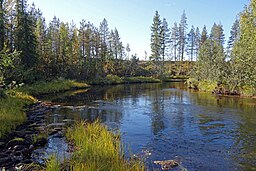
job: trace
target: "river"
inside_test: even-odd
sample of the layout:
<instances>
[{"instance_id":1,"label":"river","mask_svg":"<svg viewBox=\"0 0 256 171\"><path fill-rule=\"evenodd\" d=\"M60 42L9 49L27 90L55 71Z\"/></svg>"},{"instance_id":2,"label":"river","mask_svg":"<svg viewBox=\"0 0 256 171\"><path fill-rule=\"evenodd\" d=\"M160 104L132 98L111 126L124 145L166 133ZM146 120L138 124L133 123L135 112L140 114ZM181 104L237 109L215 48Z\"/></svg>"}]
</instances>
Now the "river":
<instances>
[{"instance_id":1,"label":"river","mask_svg":"<svg viewBox=\"0 0 256 171\"><path fill-rule=\"evenodd\" d=\"M175 159L180 161L182 166L188 170L214 170L218 171L223 170L251 170L256 169L256 99L217 96L206 93L200 93L187 90L183 83L160 83L156 84L139 84L108 86L97 86L84 91L69 92L42 98L65 107L57 107L48 117L48 124L53 123L59 123L64 121L83 120L87 120L92 121L98 118L113 130L119 130L121 134L121 139L125 147L125 155L135 154L139 155L146 152L148 154L144 161L150 170L160 168L154 164L154 160L166 160ZM59 148L66 148L63 144L63 140L54 138L49 140L49 145L44 149L50 153Z\"/></svg>"}]
</instances>

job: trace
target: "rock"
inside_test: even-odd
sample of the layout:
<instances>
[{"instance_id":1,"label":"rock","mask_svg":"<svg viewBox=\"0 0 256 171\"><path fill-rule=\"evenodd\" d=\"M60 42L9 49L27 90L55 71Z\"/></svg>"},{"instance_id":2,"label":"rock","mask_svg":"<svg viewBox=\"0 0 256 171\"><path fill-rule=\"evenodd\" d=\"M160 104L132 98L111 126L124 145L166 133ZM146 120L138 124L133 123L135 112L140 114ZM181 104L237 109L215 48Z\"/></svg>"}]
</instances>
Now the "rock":
<instances>
[{"instance_id":1,"label":"rock","mask_svg":"<svg viewBox=\"0 0 256 171\"><path fill-rule=\"evenodd\" d=\"M53 123L48 125L47 124L47 128L55 128L56 130L56 127L64 127L65 125L65 123Z\"/></svg>"},{"instance_id":2,"label":"rock","mask_svg":"<svg viewBox=\"0 0 256 171\"><path fill-rule=\"evenodd\" d=\"M31 157L32 152L33 151L27 148L26 148L21 151L21 152L24 157L29 158Z\"/></svg>"},{"instance_id":3,"label":"rock","mask_svg":"<svg viewBox=\"0 0 256 171\"><path fill-rule=\"evenodd\" d=\"M21 154L21 151L16 151L12 153L14 154L13 155L17 157L17 156L21 156L22 152Z\"/></svg>"},{"instance_id":4,"label":"rock","mask_svg":"<svg viewBox=\"0 0 256 171\"><path fill-rule=\"evenodd\" d=\"M155 164L157 164L161 165L162 170L169 170L178 166L179 166L179 163L174 160L166 160L164 161L154 161Z\"/></svg>"},{"instance_id":5,"label":"rock","mask_svg":"<svg viewBox=\"0 0 256 171\"><path fill-rule=\"evenodd\" d=\"M6 145L5 144L4 142L0 142L0 148L2 148Z\"/></svg>"},{"instance_id":6,"label":"rock","mask_svg":"<svg viewBox=\"0 0 256 171\"><path fill-rule=\"evenodd\" d=\"M59 133L52 135L56 138L63 138L64 137L62 132L57 132Z\"/></svg>"},{"instance_id":7,"label":"rock","mask_svg":"<svg viewBox=\"0 0 256 171\"><path fill-rule=\"evenodd\" d=\"M58 131L54 129L52 130L50 130L48 134L50 136L51 136L58 133Z\"/></svg>"},{"instance_id":8,"label":"rock","mask_svg":"<svg viewBox=\"0 0 256 171\"><path fill-rule=\"evenodd\" d=\"M26 144L25 139L21 138L15 138L11 140L6 144L6 148L13 147L17 145L25 145Z\"/></svg>"},{"instance_id":9,"label":"rock","mask_svg":"<svg viewBox=\"0 0 256 171\"><path fill-rule=\"evenodd\" d=\"M24 164L30 164L34 162L30 159L27 159L21 162Z\"/></svg>"},{"instance_id":10,"label":"rock","mask_svg":"<svg viewBox=\"0 0 256 171\"><path fill-rule=\"evenodd\" d=\"M7 164L12 162L12 159L9 155L8 157L0 158L0 165L2 166L6 166Z\"/></svg>"},{"instance_id":11,"label":"rock","mask_svg":"<svg viewBox=\"0 0 256 171\"><path fill-rule=\"evenodd\" d=\"M29 150L34 150L34 145L30 145L29 148Z\"/></svg>"},{"instance_id":12,"label":"rock","mask_svg":"<svg viewBox=\"0 0 256 171\"><path fill-rule=\"evenodd\" d=\"M37 141L34 145L37 147L42 147L48 143L48 142L47 138L43 137L41 137L41 138L37 140Z\"/></svg>"},{"instance_id":13,"label":"rock","mask_svg":"<svg viewBox=\"0 0 256 171\"><path fill-rule=\"evenodd\" d=\"M23 145L17 145L13 147L13 150L16 151L20 151L25 148Z\"/></svg>"}]
</instances>

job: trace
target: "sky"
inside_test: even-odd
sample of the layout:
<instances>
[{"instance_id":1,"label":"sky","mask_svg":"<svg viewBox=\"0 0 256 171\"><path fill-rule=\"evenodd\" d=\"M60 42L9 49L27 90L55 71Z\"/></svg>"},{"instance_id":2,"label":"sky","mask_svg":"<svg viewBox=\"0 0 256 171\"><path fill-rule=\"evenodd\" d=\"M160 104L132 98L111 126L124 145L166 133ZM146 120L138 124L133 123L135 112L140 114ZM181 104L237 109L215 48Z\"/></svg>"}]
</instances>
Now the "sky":
<instances>
[{"instance_id":1,"label":"sky","mask_svg":"<svg viewBox=\"0 0 256 171\"><path fill-rule=\"evenodd\" d=\"M230 29L238 14L243 11L244 7L249 4L250 0L27 0L30 5L34 2L37 8L41 9L48 24L53 18L55 16L64 22L69 22L74 21L78 27L81 20L84 19L91 22L96 26L99 26L100 22L105 18L107 19L110 29L114 29L116 27L119 33L124 46L125 46L129 43L132 55L136 53L142 59L145 55L146 50L149 57L150 54L150 29L156 9L162 18L166 18L170 27L172 27L175 22L179 23L181 15L184 9L187 17L188 32L192 25L199 27L200 32L205 24L209 33L214 22L218 24L219 22L223 25L225 34L227 39L229 36Z\"/></svg>"}]
</instances>

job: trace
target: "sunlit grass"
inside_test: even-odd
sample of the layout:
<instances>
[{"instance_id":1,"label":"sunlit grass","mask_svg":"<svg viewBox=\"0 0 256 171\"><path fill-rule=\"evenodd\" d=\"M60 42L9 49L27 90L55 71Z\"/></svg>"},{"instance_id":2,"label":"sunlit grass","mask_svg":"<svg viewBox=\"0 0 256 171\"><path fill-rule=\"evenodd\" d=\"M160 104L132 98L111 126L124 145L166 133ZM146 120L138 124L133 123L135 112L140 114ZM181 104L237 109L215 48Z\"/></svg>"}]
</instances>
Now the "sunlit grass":
<instances>
[{"instance_id":1,"label":"sunlit grass","mask_svg":"<svg viewBox=\"0 0 256 171\"><path fill-rule=\"evenodd\" d=\"M71 170L78 171L123 171L139 171L144 170L144 165L140 161L126 160L123 153L119 135L116 135L109 131L106 126L102 125L99 121L92 123L84 123L86 122L76 124L73 128L69 128L67 132L67 137L69 141L74 142L75 150L69 162L69 166ZM57 170L59 166L55 166L56 161L49 161L47 168L51 168L54 166ZM45 169L50 171L52 169ZM48 166L52 164L52 167Z\"/></svg>"},{"instance_id":2,"label":"sunlit grass","mask_svg":"<svg viewBox=\"0 0 256 171\"><path fill-rule=\"evenodd\" d=\"M150 77L146 77L140 76L138 77L128 77L124 79L126 83L158 83L162 81L156 78Z\"/></svg>"},{"instance_id":3,"label":"sunlit grass","mask_svg":"<svg viewBox=\"0 0 256 171\"><path fill-rule=\"evenodd\" d=\"M150 77L139 76L137 77L119 77L115 75L108 75L104 78L98 78L91 81L91 84L102 85L112 85L116 84L133 83L156 83L161 82L161 80L156 78Z\"/></svg>"},{"instance_id":4,"label":"sunlit grass","mask_svg":"<svg viewBox=\"0 0 256 171\"><path fill-rule=\"evenodd\" d=\"M31 96L27 95L28 94L12 91L9 95L7 92L7 97L5 98L0 98L0 138L1 138L5 135L13 130L16 126L21 124L26 121L26 114L24 110L23 109L24 105L31 103L36 101L36 99Z\"/></svg>"},{"instance_id":5,"label":"sunlit grass","mask_svg":"<svg viewBox=\"0 0 256 171\"><path fill-rule=\"evenodd\" d=\"M26 121L26 114L24 110L23 109L26 104L30 104L37 101L37 99L30 95L38 95L42 94L55 93L69 90L74 89L86 88L88 85L84 83L79 83L74 81L68 80L60 80L60 79L55 81L49 82L39 82L32 85L28 85L23 87L21 87L15 90L9 90L5 91L6 97L4 97L0 98L0 138L9 133L16 127Z\"/></svg>"},{"instance_id":6,"label":"sunlit grass","mask_svg":"<svg viewBox=\"0 0 256 171\"><path fill-rule=\"evenodd\" d=\"M18 89L18 91L25 92L32 95L38 95L45 94L56 93L65 91L73 89L77 89L88 88L89 86L89 85L85 83L80 83L72 80L68 80L58 79L60 80L56 80L49 82L38 82L34 84L30 85L27 85Z\"/></svg>"}]
</instances>

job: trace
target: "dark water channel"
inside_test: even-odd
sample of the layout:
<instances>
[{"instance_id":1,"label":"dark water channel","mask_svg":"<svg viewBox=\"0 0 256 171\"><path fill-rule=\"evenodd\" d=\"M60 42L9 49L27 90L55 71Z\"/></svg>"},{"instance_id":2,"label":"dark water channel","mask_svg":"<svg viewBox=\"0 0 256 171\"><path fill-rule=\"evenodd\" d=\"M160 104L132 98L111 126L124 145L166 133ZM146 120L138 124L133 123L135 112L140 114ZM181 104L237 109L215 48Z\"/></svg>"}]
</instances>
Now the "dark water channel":
<instances>
[{"instance_id":1,"label":"dark water channel","mask_svg":"<svg viewBox=\"0 0 256 171\"><path fill-rule=\"evenodd\" d=\"M182 83L165 83L163 84L143 84L94 87L86 91L69 92L57 95L53 97L49 96L43 99L61 105L62 107L57 106L53 113L51 113L48 120L48 124L68 122L84 119L92 121L98 118L112 129L116 129L120 130L122 140L125 145L127 155L130 154L139 154L146 151L152 154L146 158L146 164L151 171L154 168L159 168L152 162L156 160L163 160L178 159L187 170L201 170L205 171L210 170L222 171L235 170L256 170L256 99L251 99L232 97L222 97L204 93L199 93L188 91ZM60 137L53 137L49 139L48 147L44 150L50 153L56 150L61 152L67 148Z\"/></svg>"}]
</instances>

